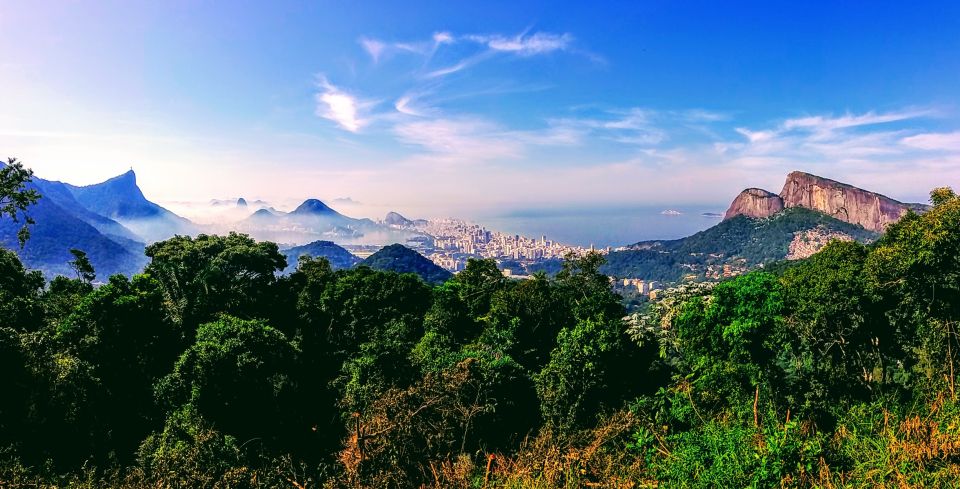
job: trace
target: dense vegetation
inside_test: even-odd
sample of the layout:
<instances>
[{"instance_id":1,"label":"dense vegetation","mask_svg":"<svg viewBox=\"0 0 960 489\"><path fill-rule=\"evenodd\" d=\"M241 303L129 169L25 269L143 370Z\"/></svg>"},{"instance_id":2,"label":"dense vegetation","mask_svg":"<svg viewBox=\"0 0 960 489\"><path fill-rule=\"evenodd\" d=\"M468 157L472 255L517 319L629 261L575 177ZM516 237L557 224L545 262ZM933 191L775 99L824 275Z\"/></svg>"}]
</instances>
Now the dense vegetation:
<instances>
[{"instance_id":1,"label":"dense vegetation","mask_svg":"<svg viewBox=\"0 0 960 489\"><path fill-rule=\"evenodd\" d=\"M681 239L636 243L632 249L608 254L608 262L601 270L608 275L619 277L634 277L675 283L687 274L702 275L704 264L741 263L749 267L785 259L796 232L815 229L844 234L861 243L872 242L878 235L857 225L847 223L809 209L792 207L767 218L755 219L740 215L724 221L708 229Z\"/></svg>"},{"instance_id":2,"label":"dense vegetation","mask_svg":"<svg viewBox=\"0 0 960 489\"><path fill-rule=\"evenodd\" d=\"M293 274L280 275L287 262L274 244L255 241L243 235L178 237L148 246L145 273L129 278L117 275L98 288L91 285L95 273L82 253L73 254L74 278L59 277L46 285L40 274L25 270L13 252L0 250L0 482L0 486L241 487L953 487L960 478L960 406L956 400L957 330L960 308L960 199L946 188L933 191L933 209L922 215L908 215L874 245L835 242L814 257L775 273L753 273L713 286L700 284L674 289L646 312L625 320L620 298L612 293L599 254L568 261L554 278L507 281L491 261L473 261L451 280L432 287L414 275L377 271L365 266L335 271L326 260L303 259Z\"/></svg>"}]
</instances>

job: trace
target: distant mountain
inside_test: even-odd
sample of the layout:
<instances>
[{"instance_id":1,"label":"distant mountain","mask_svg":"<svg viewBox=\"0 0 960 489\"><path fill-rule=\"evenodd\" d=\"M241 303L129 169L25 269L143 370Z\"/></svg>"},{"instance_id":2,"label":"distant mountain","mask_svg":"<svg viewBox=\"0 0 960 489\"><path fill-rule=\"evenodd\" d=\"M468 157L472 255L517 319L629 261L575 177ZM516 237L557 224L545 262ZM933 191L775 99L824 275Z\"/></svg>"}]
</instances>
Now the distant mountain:
<instances>
[{"instance_id":1,"label":"distant mountain","mask_svg":"<svg viewBox=\"0 0 960 489\"><path fill-rule=\"evenodd\" d=\"M289 214L296 216L335 216L339 218L345 217L338 213L318 199L308 199L301 204L293 211Z\"/></svg>"},{"instance_id":2,"label":"distant mountain","mask_svg":"<svg viewBox=\"0 0 960 489\"><path fill-rule=\"evenodd\" d=\"M890 224L898 220L909 211L924 211L927 205L903 203L882 195L829 179L796 170L788 175L781 192L777 194L758 188L747 188L732 203L725 215L726 220L741 215L757 218L769 217L787 208L799 207L814 210L852 224L856 224L875 232L881 232Z\"/></svg>"},{"instance_id":3,"label":"distant mountain","mask_svg":"<svg viewBox=\"0 0 960 489\"><path fill-rule=\"evenodd\" d=\"M611 276L649 279L672 282L689 275L702 277L711 266L715 272L724 265L733 265L740 270L781 260L803 258L812 254L834 239L868 242L875 240L889 225L910 211L923 212L928 208L924 205L902 203L882 195L839 182L796 170L788 175L781 193L777 194L758 188L747 188L735 198L719 224L691 236L675 240L642 242L629 246L627 250L608 254L603 271Z\"/></svg>"},{"instance_id":4,"label":"distant mountain","mask_svg":"<svg viewBox=\"0 0 960 489\"><path fill-rule=\"evenodd\" d=\"M34 177L32 182L43 198L50 200L66 212L92 226L106 236L122 245L134 254L142 254L144 247L143 239L118 222L89 210L76 200L67 184L55 181L49 181Z\"/></svg>"},{"instance_id":5,"label":"distant mountain","mask_svg":"<svg viewBox=\"0 0 960 489\"><path fill-rule=\"evenodd\" d=\"M359 265L368 266L376 270L391 271L402 273L413 273L419 275L426 283L437 284L442 283L452 277L452 273L440 267L415 251L400 244L393 244L383 248L362 261Z\"/></svg>"},{"instance_id":6,"label":"distant mountain","mask_svg":"<svg viewBox=\"0 0 960 489\"><path fill-rule=\"evenodd\" d=\"M392 211L387 213L383 222L389 225L405 227L406 226L411 226L415 223L398 213Z\"/></svg>"},{"instance_id":7,"label":"distant mountain","mask_svg":"<svg viewBox=\"0 0 960 489\"><path fill-rule=\"evenodd\" d=\"M289 273L295 270L300 258L304 256L310 256L314 258L326 258L330 263L333 269L346 269L352 267L361 261L358 257L350 253L345 249L329 241L316 241L305 245L289 248L282 251L287 259L288 265L284 272Z\"/></svg>"},{"instance_id":8,"label":"distant mountain","mask_svg":"<svg viewBox=\"0 0 960 489\"><path fill-rule=\"evenodd\" d=\"M194 234L198 229L188 220L146 199L137 184L135 173L131 170L123 174L100 183L86 186L74 186L65 184L77 201L89 210L120 223L148 243L165 239L177 234Z\"/></svg>"},{"instance_id":9,"label":"distant mountain","mask_svg":"<svg viewBox=\"0 0 960 489\"><path fill-rule=\"evenodd\" d=\"M750 267L794 257L810 244L822 246L830 239L850 239L868 243L879 237L877 233L806 208L793 207L767 217L757 218L739 215L727 219L712 227L688 237L674 240L649 241L632 244L628 250L609 253L602 271L611 276L674 282L689 274L701 276L708 265L733 264Z\"/></svg>"},{"instance_id":10,"label":"distant mountain","mask_svg":"<svg viewBox=\"0 0 960 489\"><path fill-rule=\"evenodd\" d=\"M143 253L143 244L119 235L109 235L100 230L110 230L122 234L130 233L117 224L102 216L96 217L78 204L71 204L70 199L55 191L62 184L35 178L34 183L27 185L41 193L41 199L27 211L37 224L30 226L31 236L24 248L20 248L17 239L17 231L21 226L7 218L0 219L0 245L17 253L28 268L40 270L49 278L59 274L71 276L73 272L67 263L73 258L69 251L72 247L85 251L97 271L98 277L104 278L116 273L132 274L141 270L147 260Z\"/></svg>"},{"instance_id":11,"label":"distant mountain","mask_svg":"<svg viewBox=\"0 0 960 489\"><path fill-rule=\"evenodd\" d=\"M397 242L408 242L426 237L421 233L411 230L396 229L388 226L379 224L369 219L359 219L346 216L331 208L318 199L308 199L291 212L287 213L274 210L261 209L237 224L237 230L247 233L259 240L266 240L281 243L308 243L316 241L332 241L343 244L381 244Z\"/></svg>"}]
</instances>

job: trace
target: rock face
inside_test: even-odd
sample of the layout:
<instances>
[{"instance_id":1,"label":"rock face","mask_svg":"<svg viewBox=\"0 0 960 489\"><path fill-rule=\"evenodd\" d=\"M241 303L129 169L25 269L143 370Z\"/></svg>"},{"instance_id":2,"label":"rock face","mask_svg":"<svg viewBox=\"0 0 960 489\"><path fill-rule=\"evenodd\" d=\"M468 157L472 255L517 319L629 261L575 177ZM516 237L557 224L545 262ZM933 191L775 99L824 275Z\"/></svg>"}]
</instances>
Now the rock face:
<instances>
[{"instance_id":1,"label":"rock face","mask_svg":"<svg viewBox=\"0 0 960 489\"><path fill-rule=\"evenodd\" d=\"M743 191L737 196L728 209L725 214L724 219L728 219L738 215L743 215L754 218L761 218L770 216L784 209L784 203L780 196L771 192L757 188L750 188Z\"/></svg>"},{"instance_id":2,"label":"rock face","mask_svg":"<svg viewBox=\"0 0 960 489\"><path fill-rule=\"evenodd\" d=\"M788 176L780 195L783 199L785 207L803 207L818 211L849 223L858 224L869 230L881 232L889 225L897 221L912 208L916 209L917 205L905 204L879 194L828 179L802 172L792 172Z\"/></svg>"},{"instance_id":3,"label":"rock face","mask_svg":"<svg viewBox=\"0 0 960 489\"><path fill-rule=\"evenodd\" d=\"M921 204L905 204L882 195L839 182L807 173L796 171L789 174L779 195L760 189L746 189L736 198L725 215L725 220L739 215L757 218L768 217L786 208L800 207L820 212L845 222L859 225L868 230L881 233L888 225L897 221L910 210L923 211L928 207Z\"/></svg>"}]
</instances>

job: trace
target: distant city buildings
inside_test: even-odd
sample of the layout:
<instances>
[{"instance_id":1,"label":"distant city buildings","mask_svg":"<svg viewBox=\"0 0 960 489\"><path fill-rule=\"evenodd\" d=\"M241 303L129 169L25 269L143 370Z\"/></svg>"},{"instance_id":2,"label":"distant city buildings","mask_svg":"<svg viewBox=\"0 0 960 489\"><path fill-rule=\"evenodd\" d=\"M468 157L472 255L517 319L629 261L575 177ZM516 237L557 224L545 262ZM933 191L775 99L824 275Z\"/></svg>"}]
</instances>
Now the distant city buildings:
<instances>
[{"instance_id":1,"label":"distant city buildings","mask_svg":"<svg viewBox=\"0 0 960 489\"><path fill-rule=\"evenodd\" d=\"M561 259L570 254L581 256L594 249L562 244L548 239L544 234L537 239L514 234L507 234L489 230L482 226L455 219L434 219L423 221L417 221L413 226L416 230L430 235L434 237L433 247L422 250L426 256L439 266L453 272L462 270L470 258L493 258L499 262L512 261L525 265L551 259ZM513 275L517 275L520 270L512 270Z\"/></svg>"}]
</instances>

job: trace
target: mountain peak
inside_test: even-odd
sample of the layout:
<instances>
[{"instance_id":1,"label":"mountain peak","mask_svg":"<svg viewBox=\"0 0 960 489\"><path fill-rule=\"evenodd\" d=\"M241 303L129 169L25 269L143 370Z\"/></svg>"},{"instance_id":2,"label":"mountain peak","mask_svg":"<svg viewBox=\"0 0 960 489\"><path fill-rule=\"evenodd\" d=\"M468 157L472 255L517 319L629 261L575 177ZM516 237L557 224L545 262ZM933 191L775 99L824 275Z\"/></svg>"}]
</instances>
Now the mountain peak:
<instances>
[{"instance_id":1,"label":"mountain peak","mask_svg":"<svg viewBox=\"0 0 960 489\"><path fill-rule=\"evenodd\" d=\"M130 183L137 186L137 178L135 172L132 167L129 170L117 176L106 181L111 182L119 182Z\"/></svg>"},{"instance_id":2,"label":"mountain peak","mask_svg":"<svg viewBox=\"0 0 960 489\"><path fill-rule=\"evenodd\" d=\"M401 244L396 243L384 247L359 263L376 270L389 271L400 273L413 273L419 275L425 282L433 284L440 284L453 276L450 272L440 267L416 251Z\"/></svg>"},{"instance_id":3,"label":"mountain peak","mask_svg":"<svg viewBox=\"0 0 960 489\"><path fill-rule=\"evenodd\" d=\"M927 207L920 204L905 204L880 194L862 189L851 185L801 171L793 171L787 175L782 191L778 195L762 189L751 188L741 192L733 202L725 215L725 220L740 214L756 218L768 217L790 207L801 207L825 214L845 222L861 226L870 231L881 232L890 224L897 221L910 210L921 211Z\"/></svg>"},{"instance_id":4,"label":"mountain peak","mask_svg":"<svg viewBox=\"0 0 960 489\"><path fill-rule=\"evenodd\" d=\"M308 199L295 209L291 214L336 214L336 212L321 201L317 199Z\"/></svg>"},{"instance_id":5,"label":"mountain peak","mask_svg":"<svg viewBox=\"0 0 960 489\"><path fill-rule=\"evenodd\" d=\"M385 217L384 222L389 225L406 226L412 225L413 222L400 214L392 211L387 213Z\"/></svg>"}]
</instances>

